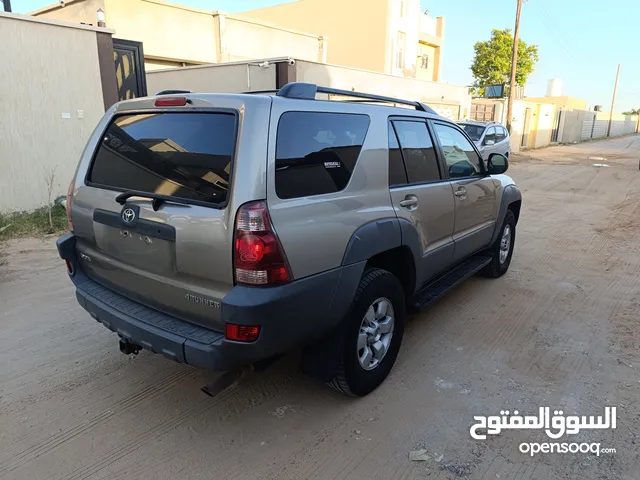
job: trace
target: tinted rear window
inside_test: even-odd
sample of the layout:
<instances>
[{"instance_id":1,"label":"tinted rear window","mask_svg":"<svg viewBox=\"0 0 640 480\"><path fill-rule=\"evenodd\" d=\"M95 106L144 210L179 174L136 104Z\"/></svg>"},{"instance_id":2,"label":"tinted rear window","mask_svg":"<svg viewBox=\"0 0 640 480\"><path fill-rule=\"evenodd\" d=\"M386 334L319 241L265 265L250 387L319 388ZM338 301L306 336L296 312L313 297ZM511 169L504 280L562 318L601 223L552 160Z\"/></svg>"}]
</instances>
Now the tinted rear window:
<instances>
[{"instance_id":1,"label":"tinted rear window","mask_svg":"<svg viewBox=\"0 0 640 480\"><path fill-rule=\"evenodd\" d=\"M369 126L369 117L365 115L332 113L304 112L287 112L281 116L278 127L276 147L276 163L275 184L277 196L284 199L338 192L345 188L351 178Z\"/></svg>"},{"instance_id":2,"label":"tinted rear window","mask_svg":"<svg viewBox=\"0 0 640 480\"><path fill-rule=\"evenodd\" d=\"M226 203L235 142L235 115L225 113L160 113L123 115L115 118L106 130L96 153L88 178L91 183L120 190L136 190L173 196L188 200L217 204Z\"/></svg>"}]
</instances>

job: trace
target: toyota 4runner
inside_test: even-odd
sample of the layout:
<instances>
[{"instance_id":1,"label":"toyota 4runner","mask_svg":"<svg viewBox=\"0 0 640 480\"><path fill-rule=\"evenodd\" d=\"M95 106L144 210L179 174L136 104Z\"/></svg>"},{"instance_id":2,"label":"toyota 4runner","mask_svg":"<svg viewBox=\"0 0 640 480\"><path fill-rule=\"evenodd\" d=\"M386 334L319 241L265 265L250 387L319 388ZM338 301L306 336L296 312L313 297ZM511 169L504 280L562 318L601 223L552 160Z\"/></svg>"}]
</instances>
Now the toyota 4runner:
<instances>
[{"instance_id":1,"label":"toyota 4runner","mask_svg":"<svg viewBox=\"0 0 640 480\"><path fill-rule=\"evenodd\" d=\"M506 172L509 160L495 153L484 164L476 147L460 127L420 103L292 82L278 91L253 94L210 94L174 93L122 102L111 107L97 126L82 155L66 201L70 232L58 239L58 250L66 265L80 304L99 322L119 335L121 350L129 354L143 348L183 363L212 370L228 370L269 360L294 347L303 347L303 369L347 395L367 395L385 379L399 354L407 309L424 307L479 270L494 278L505 273L511 261L522 195ZM317 94L329 95L333 100L316 100Z\"/></svg>"}]
</instances>

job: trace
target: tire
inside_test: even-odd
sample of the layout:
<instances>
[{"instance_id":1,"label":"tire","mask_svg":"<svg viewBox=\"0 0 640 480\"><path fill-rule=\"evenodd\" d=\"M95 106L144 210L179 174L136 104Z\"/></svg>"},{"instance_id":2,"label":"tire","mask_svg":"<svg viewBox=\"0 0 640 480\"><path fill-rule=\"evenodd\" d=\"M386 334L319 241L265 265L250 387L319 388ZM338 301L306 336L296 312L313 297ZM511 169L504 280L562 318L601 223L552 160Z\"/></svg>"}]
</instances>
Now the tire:
<instances>
[{"instance_id":1,"label":"tire","mask_svg":"<svg viewBox=\"0 0 640 480\"><path fill-rule=\"evenodd\" d=\"M501 227L499 236L494 243L488 250L492 257L491 262L483 270L483 274L492 278L498 278L505 274L509 268L513 253L515 243L516 227L516 223L514 214L511 210L507 210L504 221ZM505 257L502 249L505 231L509 227L509 234L508 249ZM501 258L501 251L503 254Z\"/></svg>"},{"instance_id":2,"label":"tire","mask_svg":"<svg viewBox=\"0 0 640 480\"><path fill-rule=\"evenodd\" d=\"M345 340L339 366L334 377L328 384L337 391L350 396L365 396L375 389L385 380L394 364L402 341L406 313L404 292L400 282L393 274L381 269L371 269L365 271L357 290L348 315L345 319ZM392 319L391 337L387 338L385 333L389 315ZM374 305L381 312L385 309L386 315L378 314L374 311L369 311ZM388 343L384 354L380 356L380 344ZM368 348L372 359L367 360L366 348ZM366 347L358 349L366 337ZM369 364L367 369L363 364Z\"/></svg>"}]
</instances>

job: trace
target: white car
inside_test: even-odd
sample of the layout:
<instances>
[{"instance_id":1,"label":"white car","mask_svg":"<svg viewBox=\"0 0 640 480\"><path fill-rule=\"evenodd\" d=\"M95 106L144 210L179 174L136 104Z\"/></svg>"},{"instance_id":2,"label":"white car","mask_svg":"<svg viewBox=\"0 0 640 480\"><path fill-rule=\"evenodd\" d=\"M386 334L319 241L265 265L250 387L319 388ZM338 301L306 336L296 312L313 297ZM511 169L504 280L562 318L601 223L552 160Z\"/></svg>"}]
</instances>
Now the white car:
<instances>
[{"instance_id":1,"label":"white car","mask_svg":"<svg viewBox=\"0 0 640 480\"><path fill-rule=\"evenodd\" d=\"M493 122L484 122L466 121L464 122L458 122L460 126L475 144L482 155L483 159L487 160L492 153L498 153L503 155L508 158L510 153L510 138L507 129L500 124Z\"/></svg>"}]
</instances>

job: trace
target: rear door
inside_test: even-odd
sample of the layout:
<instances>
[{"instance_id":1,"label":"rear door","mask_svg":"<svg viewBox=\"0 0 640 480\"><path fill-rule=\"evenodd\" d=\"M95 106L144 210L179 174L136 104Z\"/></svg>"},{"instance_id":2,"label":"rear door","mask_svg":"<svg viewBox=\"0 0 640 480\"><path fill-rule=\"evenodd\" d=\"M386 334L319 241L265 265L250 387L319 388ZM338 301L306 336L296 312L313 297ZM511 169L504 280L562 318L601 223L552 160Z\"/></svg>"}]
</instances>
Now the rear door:
<instances>
[{"instance_id":1,"label":"rear door","mask_svg":"<svg viewBox=\"0 0 640 480\"><path fill-rule=\"evenodd\" d=\"M509 139L505 128L501 126L496 126L496 148L495 152L507 156L510 150Z\"/></svg>"},{"instance_id":2,"label":"rear door","mask_svg":"<svg viewBox=\"0 0 640 480\"><path fill-rule=\"evenodd\" d=\"M471 142L458 127L452 124L437 121L432 124L438 144L442 152L455 198L455 222L453 238L455 244L454 261L460 261L489 244L497 217L497 195L499 183L486 174L481 158Z\"/></svg>"},{"instance_id":3,"label":"rear door","mask_svg":"<svg viewBox=\"0 0 640 480\"><path fill-rule=\"evenodd\" d=\"M492 153L495 153L497 147L496 142L497 144L496 127L488 127L485 132L484 139L482 143L482 151L481 151L483 159L486 161Z\"/></svg>"},{"instance_id":4,"label":"rear door","mask_svg":"<svg viewBox=\"0 0 640 480\"><path fill-rule=\"evenodd\" d=\"M254 124L268 124L268 108L262 118L249 117L250 107L241 116L238 99L225 102L223 97L216 102L227 106L199 109L190 108L150 109L117 113L100 136L92 156L80 164L72 207L72 216L81 266L89 277L130 298L178 317L213 328L224 328L220 321L220 301L233 286L232 248L235 212L240 203L249 199L264 198L264 192L251 191L251 185L261 184L238 168L239 160L246 155L256 161L255 174L258 178L265 173L267 128L252 131L253 153L238 137L242 128L253 130ZM166 195L170 201L157 202L144 193ZM137 192L120 204L115 198L127 191ZM243 196L235 193L235 185L248 185Z\"/></svg>"},{"instance_id":5,"label":"rear door","mask_svg":"<svg viewBox=\"0 0 640 480\"><path fill-rule=\"evenodd\" d=\"M409 118L393 118L389 123L389 188L393 205L398 217L405 219L415 226L421 240L423 278L416 279L419 285L446 269L453 261L454 198L451 186L443 173L437 157L432 138L425 119L413 117Z\"/></svg>"}]
</instances>

